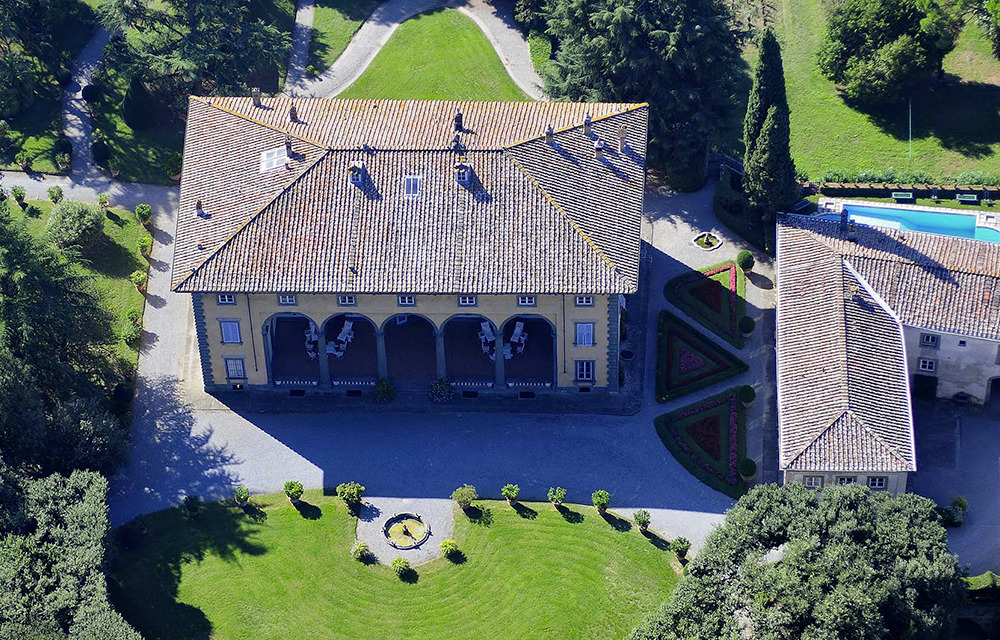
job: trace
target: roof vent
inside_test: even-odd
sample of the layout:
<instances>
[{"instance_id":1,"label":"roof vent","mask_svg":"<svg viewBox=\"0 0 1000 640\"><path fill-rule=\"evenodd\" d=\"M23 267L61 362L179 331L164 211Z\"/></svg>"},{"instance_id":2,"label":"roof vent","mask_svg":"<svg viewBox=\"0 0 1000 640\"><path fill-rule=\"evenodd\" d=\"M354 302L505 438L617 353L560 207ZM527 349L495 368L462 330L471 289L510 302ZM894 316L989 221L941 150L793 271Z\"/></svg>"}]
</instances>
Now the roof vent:
<instances>
[{"instance_id":1,"label":"roof vent","mask_svg":"<svg viewBox=\"0 0 1000 640\"><path fill-rule=\"evenodd\" d=\"M455 164L455 175L457 183L464 185L468 185L471 181L471 177L472 173L471 168L467 163L461 161Z\"/></svg>"},{"instance_id":2,"label":"roof vent","mask_svg":"<svg viewBox=\"0 0 1000 640\"><path fill-rule=\"evenodd\" d=\"M292 155L292 137L286 133L285 140L285 146L286 156L291 157Z\"/></svg>"},{"instance_id":3,"label":"roof vent","mask_svg":"<svg viewBox=\"0 0 1000 640\"><path fill-rule=\"evenodd\" d=\"M288 116L290 122L295 123L299 121L296 107L293 103L289 108Z\"/></svg>"},{"instance_id":4,"label":"roof vent","mask_svg":"<svg viewBox=\"0 0 1000 640\"><path fill-rule=\"evenodd\" d=\"M594 142L594 148L595 158L602 161L604 152L604 141L599 139Z\"/></svg>"},{"instance_id":5,"label":"roof vent","mask_svg":"<svg viewBox=\"0 0 1000 640\"><path fill-rule=\"evenodd\" d=\"M627 126L623 125L618 129L618 151L623 152L625 151L627 135L628 131Z\"/></svg>"},{"instance_id":6,"label":"roof vent","mask_svg":"<svg viewBox=\"0 0 1000 640\"><path fill-rule=\"evenodd\" d=\"M550 144L550 145L554 143L554 130L553 125L549 124L546 130L545 135L545 140L546 144Z\"/></svg>"},{"instance_id":7,"label":"roof vent","mask_svg":"<svg viewBox=\"0 0 1000 640\"><path fill-rule=\"evenodd\" d=\"M364 179L365 165L363 161L352 161L349 167L349 181L352 185L359 186L362 184Z\"/></svg>"},{"instance_id":8,"label":"roof vent","mask_svg":"<svg viewBox=\"0 0 1000 640\"><path fill-rule=\"evenodd\" d=\"M584 127L583 131L586 136L590 135L592 131L592 118L589 113L585 115L583 122L583 127Z\"/></svg>"},{"instance_id":9,"label":"roof vent","mask_svg":"<svg viewBox=\"0 0 1000 640\"><path fill-rule=\"evenodd\" d=\"M464 132L463 123L463 115L460 110L456 107L456 112L454 118L454 131L459 132Z\"/></svg>"},{"instance_id":10,"label":"roof vent","mask_svg":"<svg viewBox=\"0 0 1000 640\"><path fill-rule=\"evenodd\" d=\"M196 211L196 215L201 218L209 218L210 216L204 209L202 201L198 199L195 206Z\"/></svg>"},{"instance_id":11,"label":"roof vent","mask_svg":"<svg viewBox=\"0 0 1000 640\"><path fill-rule=\"evenodd\" d=\"M253 102L254 106L258 107L262 107L261 96L261 91L259 87L251 87L251 95Z\"/></svg>"}]
</instances>

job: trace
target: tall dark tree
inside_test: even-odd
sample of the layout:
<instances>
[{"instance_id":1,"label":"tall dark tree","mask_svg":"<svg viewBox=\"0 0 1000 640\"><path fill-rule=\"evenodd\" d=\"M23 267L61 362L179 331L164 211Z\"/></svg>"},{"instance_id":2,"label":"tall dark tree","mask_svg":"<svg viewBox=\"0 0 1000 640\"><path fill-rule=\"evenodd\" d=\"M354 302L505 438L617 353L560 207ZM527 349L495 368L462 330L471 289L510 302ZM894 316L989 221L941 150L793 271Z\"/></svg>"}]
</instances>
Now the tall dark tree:
<instances>
[{"instance_id":1,"label":"tall dark tree","mask_svg":"<svg viewBox=\"0 0 1000 640\"><path fill-rule=\"evenodd\" d=\"M650 102L650 153L652 162L664 167L675 188L695 190L703 184L709 136L733 102L736 75L740 62L738 42L730 27L730 14L721 0L552 0L548 6L548 33L560 41L551 76L546 83L547 93L556 98L587 101Z\"/></svg>"},{"instance_id":2,"label":"tall dark tree","mask_svg":"<svg viewBox=\"0 0 1000 640\"><path fill-rule=\"evenodd\" d=\"M783 486L763 485L754 488L728 512L724 524L714 530L666 606L633 633L632 640L661 640L766 638L935 640L947 636L952 608L965 595L956 557L949 552L946 534L930 500L911 494L894 495L853 485L827 487L819 494L796 483Z\"/></svg>"},{"instance_id":3,"label":"tall dark tree","mask_svg":"<svg viewBox=\"0 0 1000 640\"><path fill-rule=\"evenodd\" d=\"M757 63L753 70L752 85L745 117L743 137L746 150L743 158L748 159L752 154L769 109L773 105L781 105L788 109L784 74L780 46L772 30L769 26L762 34L758 43Z\"/></svg>"}]
</instances>

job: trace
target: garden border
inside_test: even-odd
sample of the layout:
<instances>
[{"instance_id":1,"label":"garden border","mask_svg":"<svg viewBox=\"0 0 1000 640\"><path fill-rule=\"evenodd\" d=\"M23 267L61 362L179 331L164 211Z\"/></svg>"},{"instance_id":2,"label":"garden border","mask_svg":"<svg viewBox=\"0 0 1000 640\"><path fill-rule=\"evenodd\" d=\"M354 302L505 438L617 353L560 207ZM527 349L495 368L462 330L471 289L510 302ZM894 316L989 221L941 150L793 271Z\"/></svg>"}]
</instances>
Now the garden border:
<instances>
[{"instance_id":1,"label":"garden border","mask_svg":"<svg viewBox=\"0 0 1000 640\"><path fill-rule=\"evenodd\" d=\"M701 325L738 349L742 349L745 345L745 341L738 327L739 320L746 315L746 301L745 297L746 279L745 273L734 260L728 260L698 269L693 269L689 272L672 278L665 284L663 292L666 299ZM681 284L687 284L684 279L691 279L693 274L700 274L706 278L712 278L707 273L730 266L735 267L736 275L736 289L735 293L736 303L736 317L731 330L731 334L724 333L722 328L701 313L698 308L690 304L675 292L676 287Z\"/></svg>"},{"instance_id":2,"label":"garden border","mask_svg":"<svg viewBox=\"0 0 1000 640\"><path fill-rule=\"evenodd\" d=\"M665 402L713 385L748 371L749 367L744 361L721 346L717 345L706 335L668 310L661 310L658 317L657 338L655 392L657 402ZM666 390L667 360L666 328L669 322L675 323L684 329L691 331L699 338L722 353L724 357L734 368L696 381L672 391Z\"/></svg>"}]
</instances>

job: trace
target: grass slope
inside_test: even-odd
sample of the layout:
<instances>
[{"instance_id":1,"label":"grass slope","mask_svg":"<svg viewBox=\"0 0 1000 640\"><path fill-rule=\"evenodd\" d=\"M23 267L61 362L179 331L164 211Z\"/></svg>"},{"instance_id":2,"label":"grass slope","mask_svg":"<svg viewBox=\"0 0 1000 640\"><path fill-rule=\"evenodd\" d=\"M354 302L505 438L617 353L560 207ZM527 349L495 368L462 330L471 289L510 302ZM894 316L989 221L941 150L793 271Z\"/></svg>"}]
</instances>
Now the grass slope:
<instances>
[{"instance_id":1,"label":"grass slope","mask_svg":"<svg viewBox=\"0 0 1000 640\"><path fill-rule=\"evenodd\" d=\"M380 4L383 0L318 0L315 5L315 9L308 63L314 67L317 73L321 73L335 61L347 46L350 40L362 24Z\"/></svg>"},{"instance_id":2,"label":"grass slope","mask_svg":"<svg viewBox=\"0 0 1000 640\"><path fill-rule=\"evenodd\" d=\"M128 310L134 309L141 314L145 303L144 296L137 291L128 276L137 269L148 270L149 261L142 256L138 248L140 238L149 236L148 230L136 220L133 212L113 208L105 217L104 240L85 256L86 261L80 264L79 271L93 277L94 286L106 307L114 316L116 335L120 335L120 329L127 321ZM30 234L38 238L43 238L53 205L50 201L27 201L41 208L42 214L36 218L27 218L18 204L12 199L7 201L13 218L23 220ZM112 348L116 355L134 369L138 359L138 351L120 339Z\"/></svg>"},{"instance_id":3,"label":"grass slope","mask_svg":"<svg viewBox=\"0 0 1000 640\"><path fill-rule=\"evenodd\" d=\"M148 532L133 550L120 553L110 575L110 589L114 605L149 640L185 639L354 638L378 639L427 638L620 638L662 604L677 583L676 557L632 530L619 532L589 507L573 506L565 519L548 504L529 504L526 519L502 502L483 502L488 516L476 524L457 512L454 536L466 558L459 564L442 558L417 567L416 583L401 582L386 566L361 564L348 556L357 523L340 501L316 491L305 493L307 520L280 495L260 496L255 518L228 504L212 503L190 523L175 508L148 516Z\"/></svg>"},{"instance_id":4,"label":"grass slope","mask_svg":"<svg viewBox=\"0 0 1000 640\"><path fill-rule=\"evenodd\" d=\"M400 26L362 75L337 97L344 98L446 99L473 100L524 101L529 100L512 80L485 36L472 20L453 10L434 10L409 19Z\"/></svg>"}]
</instances>

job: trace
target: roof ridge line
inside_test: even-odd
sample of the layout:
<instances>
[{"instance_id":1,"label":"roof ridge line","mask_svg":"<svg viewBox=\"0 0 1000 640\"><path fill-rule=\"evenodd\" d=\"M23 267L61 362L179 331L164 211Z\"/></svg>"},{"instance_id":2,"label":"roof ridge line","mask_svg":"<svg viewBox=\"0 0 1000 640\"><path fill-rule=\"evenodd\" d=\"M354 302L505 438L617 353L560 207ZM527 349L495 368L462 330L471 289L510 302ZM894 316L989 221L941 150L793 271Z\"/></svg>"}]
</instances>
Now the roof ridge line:
<instances>
[{"instance_id":1,"label":"roof ridge line","mask_svg":"<svg viewBox=\"0 0 1000 640\"><path fill-rule=\"evenodd\" d=\"M872 436L896 458L901 463L908 466L911 465L897 452L896 448L891 445L876 432L867 425L866 421L862 420L860 416L855 416L856 419L865 431Z\"/></svg>"},{"instance_id":2,"label":"roof ridge line","mask_svg":"<svg viewBox=\"0 0 1000 640\"><path fill-rule=\"evenodd\" d=\"M176 292L214 257L215 257L239 234L253 221L255 220L281 196L287 193L289 189L323 160L332 152L327 148L315 161L306 167L286 185L281 188L278 192L234 230L216 249L202 260L198 265L191 269L177 285L170 290Z\"/></svg>"},{"instance_id":3,"label":"roof ridge line","mask_svg":"<svg viewBox=\"0 0 1000 640\"><path fill-rule=\"evenodd\" d=\"M591 118L591 123L626 114L639 109L649 107L648 102L644 102L635 104L621 111L606 114ZM546 133L524 139L513 143L502 149L502 150L514 148L530 142L544 138ZM582 127L584 123L570 125L553 130L553 134L569 131Z\"/></svg>"},{"instance_id":4,"label":"roof ridge line","mask_svg":"<svg viewBox=\"0 0 1000 640\"><path fill-rule=\"evenodd\" d=\"M330 150L329 146L309 138L264 122L250 116L212 102L210 98L192 95L190 97L201 102L207 106L212 107L222 112L230 114L247 121L274 131L288 135L299 140L315 146L320 149Z\"/></svg>"},{"instance_id":5,"label":"roof ridge line","mask_svg":"<svg viewBox=\"0 0 1000 640\"><path fill-rule=\"evenodd\" d=\"M852 411L848 408L839 413L836 417L829 421L828 424L804 445L793 455L789 457L788 466L792 465L795 461L805 453L805 451L818 441L821 437L833 428L844 416Z\"/></svg>"}]
</instances>

